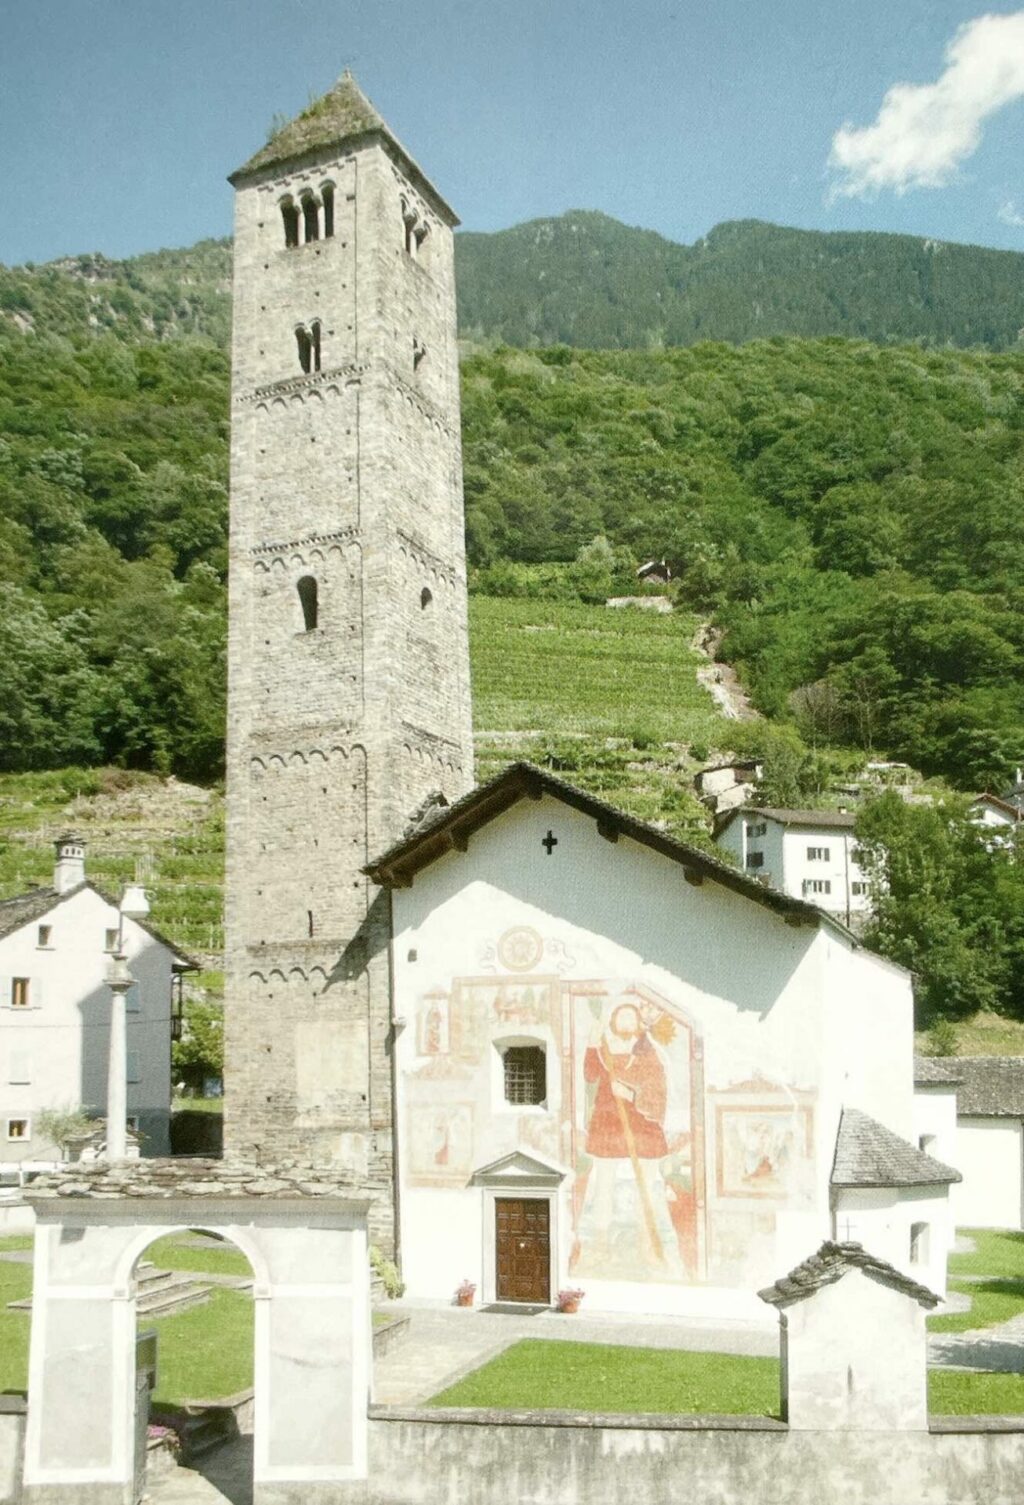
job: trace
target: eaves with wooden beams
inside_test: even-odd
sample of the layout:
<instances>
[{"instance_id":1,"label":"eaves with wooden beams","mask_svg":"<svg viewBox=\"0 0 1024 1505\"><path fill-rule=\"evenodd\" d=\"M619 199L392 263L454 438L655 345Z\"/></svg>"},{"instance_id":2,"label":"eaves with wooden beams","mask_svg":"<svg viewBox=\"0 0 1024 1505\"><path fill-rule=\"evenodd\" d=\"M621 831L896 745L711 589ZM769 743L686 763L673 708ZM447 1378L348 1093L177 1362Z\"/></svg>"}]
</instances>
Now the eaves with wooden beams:
<instances>
[{"instance_id":1,"label":"eaves with wooden beams","mask_svg":"<svg viewBox=\"0 0 1024 1505\"><path fill-rule=\"evenodd\" d=\"M844 925L810 904L767 887L722 862L529 763L516 762L451 805L442 806L362 870L377 884L392 889L411 887L415 875L449 852L466 852L473 834L523 799L538 801L547 795L593 819L601 836L614 845L623 836L679 864L687 881L696 887L708 880L774 911L792 925L828 925L856 943L856 939Z\"/></svg>"}]
</instances>

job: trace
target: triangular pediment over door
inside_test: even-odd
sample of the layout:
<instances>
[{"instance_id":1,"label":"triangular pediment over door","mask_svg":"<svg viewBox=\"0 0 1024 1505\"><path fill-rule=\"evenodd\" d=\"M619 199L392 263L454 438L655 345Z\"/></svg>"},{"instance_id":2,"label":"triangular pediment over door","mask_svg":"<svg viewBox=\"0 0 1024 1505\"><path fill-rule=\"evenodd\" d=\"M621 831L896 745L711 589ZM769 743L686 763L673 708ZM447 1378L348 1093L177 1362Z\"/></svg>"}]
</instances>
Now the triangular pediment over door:
<instances>
[{"instance_id":1,"label":"triangular pediment over door","mask_svg":"<svg viewBox=\"0 0 1024 1505\"><path fill-rule=\"evenodd\" d=\"M567 1173L565 1169L520 1151L515 1151L474 1171L471 1179L473 1184L494 1187L558 1187Z\"/></svg>"}]
</instances>

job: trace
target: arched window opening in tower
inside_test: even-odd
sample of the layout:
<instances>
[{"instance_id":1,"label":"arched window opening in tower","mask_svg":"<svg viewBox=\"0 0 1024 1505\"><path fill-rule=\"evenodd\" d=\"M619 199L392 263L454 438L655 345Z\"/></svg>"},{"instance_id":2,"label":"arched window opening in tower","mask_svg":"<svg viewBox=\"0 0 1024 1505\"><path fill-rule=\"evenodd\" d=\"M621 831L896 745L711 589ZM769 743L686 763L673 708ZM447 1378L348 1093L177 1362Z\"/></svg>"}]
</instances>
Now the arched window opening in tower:
<instances>
[{"instance_id":1,"label":"arched window opening in tower","mask_svg":"<svg viewBox=\"0 0 1024 1505\"><path fill-rule=\"evenodd\" d=\"M324 238L331 238L334 234L334 185L329 182L322 185L321 195L323 210L323 232Z\"/></svg>"},{"instance_id":2,"label":"arched window opening in tower","mask_svg":"<svg viewBox=\"0 0 1024 1505\"><path fill-rule=\"evenodd\" d=\"M317 202L310 194L302 199L302 208L304 228L304 236L305 244L319 240L319 207Z\"/></svg>"},{"instance_id":3,"label":"arched window opening in tower","mask_svg":"<svg viewBox=\"0 0 1024 1505\"><path fill-rule=\"evenodd\" d=\"M425 610L431 606L433 599L432 591L426 585L422 590L420 596L420 605L422 610Z\"/></svg>"},{"instance_id":4,"label":"arched window opening in tower","mask_svg":"<svg viewBox=\"0 0 1024 1505\"><path fill-rule=\"evenodd\" d=\"M312 370L319 372L321 368L321 322L317 320L311 324Z\"/></svg>"},{"instance_id":5,"label":"arched window opening in tower","mask_svg":"<svg viewBox=\"0 0 1024 1505\"><path fill-rule=\"evenodd\" d=\"M424 243L429 233L429 225L424 221L416 225L414 229L414 237L416 254L421 254Z\"/></svg>"},{"instance_id":6,"label":"arched window opening in tower","mask_svg":"<svg viewBox=\"0 0 1024 1505\"><path fill-rule=\"evenodd\" d=\"M318 622L318 585L316 579L311 576L304 576L297 581L297 590L303 618L303 631L310 632L317 628Z\"/></svg>"},{"instance_id":7,"label":"arched window opening in tower","mask_svg":"<svg viewBox=\"0 0 1024 1505\"><path fill-rule=\"evenodd\" d=\"M299 210L290 197L281 202L281 211L284 230L286 247L296 247L299 243Z\"/></svg>"},{"instance_id":8,"label":"arched window opening in tower","mask_svg":"<svg viewBox=\"0 0 1024 1505\"><path fill-rule=\"evenodd\" d=\"M304 326L298 326L295 331L299 361L302 371L307 374L311 371L312 357L312 341L309 333Z\"/></svg>"},{"instance_id":9,"label":"arched window opening in tower","mask_svg":"<svg viewBox=\"0 0 1024 1505\"><path fill-rule=\"evenodd\" d=\"M417 249L416 228L418 217L417 213L403 196L401 204L404 234L404 249L409 254L415 256Z\"/></svg>"}]
</instances>

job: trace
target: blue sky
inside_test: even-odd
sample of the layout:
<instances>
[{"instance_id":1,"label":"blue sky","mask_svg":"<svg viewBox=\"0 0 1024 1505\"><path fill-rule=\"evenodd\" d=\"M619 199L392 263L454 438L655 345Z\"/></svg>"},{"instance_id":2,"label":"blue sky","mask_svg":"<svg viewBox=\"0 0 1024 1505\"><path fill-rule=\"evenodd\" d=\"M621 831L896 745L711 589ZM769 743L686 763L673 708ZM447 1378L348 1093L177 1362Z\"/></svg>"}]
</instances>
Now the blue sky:
<instances>
[{"instance_id":1,"label":"blue sky","mask_svg":"<svg viewBox=\"0 0 1024 1505\"><path fill-rule=\"evenodd\" d=\"M230 232L231 194L224 177L263 142L274 113L294 114L350 65L370 97L472 229L489 230L573 208L594 208L689 243L723 219L754 217L805 227L893 230L1024 250L1024 12L1020 5L949 0L654 0L27 0L0 0L0 136L4 184L0 260L9 264L95 250L117 257Z\"/></svg>"}]
</instances>

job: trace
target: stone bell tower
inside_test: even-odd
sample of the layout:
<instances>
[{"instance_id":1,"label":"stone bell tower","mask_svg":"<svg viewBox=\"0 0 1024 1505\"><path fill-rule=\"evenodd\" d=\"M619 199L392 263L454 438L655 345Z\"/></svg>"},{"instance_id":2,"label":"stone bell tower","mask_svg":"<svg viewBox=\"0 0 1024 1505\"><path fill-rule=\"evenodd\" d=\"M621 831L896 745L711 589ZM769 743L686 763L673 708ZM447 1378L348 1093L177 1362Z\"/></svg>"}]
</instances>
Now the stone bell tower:
<instances>
[{"instance_id":1,"label":"stone bell tower","mask_svg":"<svg viewBox=\"0 0 1024 1505\"><path fill-rule=\"evenodd\" d=\"M361 874L367 860L402 834L416 806L433 790L455 799L473 782L452 228L456 217L347 73L334 88L280 131L236 173L231 474L227 884L226 1140L229 1153L270 1161L291 1157L338 1164L377 1196L376 1235L387 1237L392 1166L388 899Z\"/></svg>"}]
</instances>

